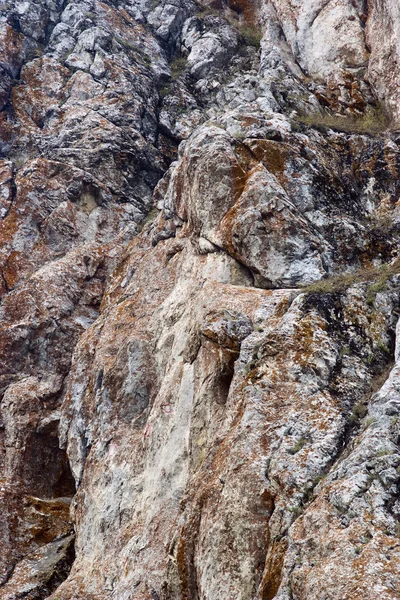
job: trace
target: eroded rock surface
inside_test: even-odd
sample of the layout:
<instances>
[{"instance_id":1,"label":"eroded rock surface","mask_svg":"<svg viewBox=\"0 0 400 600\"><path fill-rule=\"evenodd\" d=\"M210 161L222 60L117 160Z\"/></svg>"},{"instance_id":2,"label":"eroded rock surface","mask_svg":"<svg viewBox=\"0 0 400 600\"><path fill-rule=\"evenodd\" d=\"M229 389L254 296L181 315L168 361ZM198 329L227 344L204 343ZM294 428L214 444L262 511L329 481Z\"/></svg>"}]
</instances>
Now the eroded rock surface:
<instances>
[{"instance_id":1,"label":"eroded rock surface","mask_svg":"<svg viewBox=\"0 0 400 600\"><path fill-rule=\"evenodd\" d=\"M396 1L235 0L228 2L101 0L13 0L0 4L0 564L0 600L81 600L394 600L400 598L400 457L399 453L400 369L400 206L398 114L400 75L398 68L400 14Z\"/></svg>"}]
</instances>

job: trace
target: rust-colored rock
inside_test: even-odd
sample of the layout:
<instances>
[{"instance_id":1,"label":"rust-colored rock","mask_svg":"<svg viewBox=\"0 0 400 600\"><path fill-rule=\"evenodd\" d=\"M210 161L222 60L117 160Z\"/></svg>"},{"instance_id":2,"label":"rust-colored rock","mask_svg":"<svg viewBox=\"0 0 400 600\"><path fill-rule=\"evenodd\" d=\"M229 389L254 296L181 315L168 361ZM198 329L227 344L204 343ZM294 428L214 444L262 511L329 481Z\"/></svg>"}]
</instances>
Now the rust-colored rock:
<instances>
[{"instance_id":1,"label":"rust-colored rock","mask_svg":"<svg viewBox=\"0 0 400 600\"><path fill-rule=\"evenodd\" d=\"M399 82L396 35L400 18L395 2L326 1L202 2L202 9L190 0L160 2L35 0L0 4L0 600L295 600L397 600L400 596L399 544L400 276L400 159L396 124Z\"/></svg>"}]
</instances>

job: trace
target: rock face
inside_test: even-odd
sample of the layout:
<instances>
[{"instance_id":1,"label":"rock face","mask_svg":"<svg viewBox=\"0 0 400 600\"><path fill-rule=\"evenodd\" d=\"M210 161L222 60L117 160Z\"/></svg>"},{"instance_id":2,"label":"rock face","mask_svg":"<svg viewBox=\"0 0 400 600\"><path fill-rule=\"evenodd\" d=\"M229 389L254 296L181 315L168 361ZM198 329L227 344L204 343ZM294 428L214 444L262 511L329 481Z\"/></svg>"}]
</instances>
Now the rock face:
<instances>
[{"instance_id":1,"label":"rock face","mask_svg":"<svg viewBox=\"0 0 400 600\"><path fill-rule=\"evenodd\" d=\"M107 600L394 600L400 598L400 256L400 231L399 44L400 12L396 0L211 2L186 0L77 0L8 1L0 5L0 399L0 600Z\"/></svg>"}]
</instances>

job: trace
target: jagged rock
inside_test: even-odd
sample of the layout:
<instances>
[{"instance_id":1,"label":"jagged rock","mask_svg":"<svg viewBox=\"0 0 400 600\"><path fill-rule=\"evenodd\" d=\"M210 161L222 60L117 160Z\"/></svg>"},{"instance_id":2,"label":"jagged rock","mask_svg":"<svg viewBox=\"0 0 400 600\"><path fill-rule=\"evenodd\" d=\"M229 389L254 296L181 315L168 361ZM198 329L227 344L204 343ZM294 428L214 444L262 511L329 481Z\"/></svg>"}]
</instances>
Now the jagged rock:
<instances>
[{"instance_id":1,"label":"jagged rock","mask_svg":"<svg viewBox=\"0 0 400 600\"><path fill-rule=\"evenodd\" d=\"M287 0L271 0L276 11L282 27L294 55L303 69L313 76L320 77L326 77L342 67L349 68L355 68L366 65L368 61L368 52L365 44L363 19L364 17L363 2L353 2L345 0L335 3L326 3L322 0L318 1L308 0L294 7Z\"/></svg>"},{"instance_id":2,"label":"jagged rock","mask_svg":"<svg viewBox=\"0 0 400 600\"><path fill-rule=\"evenodd\" d=\"M386 191L376 189L374 199L375 207L368 207L364 200L372 180L368 170L354 174L340 164L338 145L343 148L342 152L350 152L353 167L361 159L353 154L352 143L359 154L377 155L383 152L386 172L379 185L386 187L386 178L393 169L398 169L398 148L390 143L375 146L365 138L355 138L346 151L342 145L347 143L344 137L335 135L324 137L315 134L307 138L307 149L302 135L292 135L282 127L276 127L282 142L257 137L265 136L267 128L257 118L244 117L242 122L237 122L238 130L212 122L198 129L185 144L181 159L170 177L164 203L167 213L187 222L192 231L225 250L249 268L255 277L256 284L262 287L292 287L309 284L329 273L342 270L344 261L350 266L360 265L376 233L379 196L383 199ZM395 245L388 239L387 253L396 252ZM390 215L394 211L391 203Z\"/></svg>"},{"instance_id":3,"label":"jagged rock","mask_svg":"<svg viewBox=\"0 0 400 600\"><path fill-rule=\"evenodd\" d=\"M398 58L400 50L398 34L399 26L399 7L396 2L389 0L382 4L374 1L369 7L371 12L366 24L366 41L371 50L371 55L368 65L368 75L375 89L387 108L391 111L395 119L399 119L398 97L398 79L399 75Z\"/></svg>"},{"instance_id":4,"label":"jagged rock","mask_svg":"<svg viewBox=\"0 0 400 600\"><path fill-rule=\"evenodd\" d=\"M400 595L399 552L399 452L400 302L399 229L398 48L399 10L395 1L314 1L212 2L132 0L27 0L0 4L0 541L0 599L116 600L396 600Z\"/></svg>"},{"instance_id":5,"label":"jagged rock","mask_svg":"<svg viewBox=\"0 0 400 600\"><path fill-rule=\"evenodd\" d=\"M15 598L16 589L18 591L18 596L32 600L39 598L48 597L52 592L61 583L68 573L74 557L73 546L73 536L68 536L42 546L42 547L35 552L25 557L17 566L11 575L9 580L2 587L2 597L7 598Z\"/></svg>"},{"instance_id":6,"label":"jagged rock","mask_svg":"<svg viewBox=\"0 0 400 600\"><path fill-rule=\"evenodd\" d=\"M196 16L187 20L184 25L182 33L182 42L184 47L189 53L187 60L192 75L197 79L201 79L205 77L211 69L221 68L229 61L238 45L238 37L236 32L227 22L216 17L209 16L200 21Z\"/></svg>"}]
</instances>

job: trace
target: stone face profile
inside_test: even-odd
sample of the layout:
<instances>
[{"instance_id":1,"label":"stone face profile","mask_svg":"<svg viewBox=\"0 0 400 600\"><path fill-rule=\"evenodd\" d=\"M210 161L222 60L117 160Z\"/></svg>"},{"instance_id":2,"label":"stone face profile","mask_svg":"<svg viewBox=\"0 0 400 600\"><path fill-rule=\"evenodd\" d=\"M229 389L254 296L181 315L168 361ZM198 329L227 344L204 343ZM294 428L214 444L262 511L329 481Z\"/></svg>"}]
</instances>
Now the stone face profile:
<instances>
[{"instance_id":1,"label":"stone face profile","mask_svg":"<svg viewBox=\"0 0 400 600\"><path fill-rule=\"evenodd\" d=\"M263 0L216 2L185 0L7 0L0 5L0 600L398 600L400 596L400 167L400 9L396 0Z\"/></svg>"}]
</instances>

